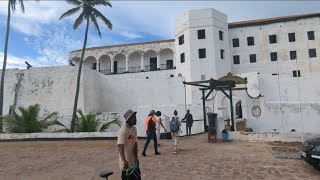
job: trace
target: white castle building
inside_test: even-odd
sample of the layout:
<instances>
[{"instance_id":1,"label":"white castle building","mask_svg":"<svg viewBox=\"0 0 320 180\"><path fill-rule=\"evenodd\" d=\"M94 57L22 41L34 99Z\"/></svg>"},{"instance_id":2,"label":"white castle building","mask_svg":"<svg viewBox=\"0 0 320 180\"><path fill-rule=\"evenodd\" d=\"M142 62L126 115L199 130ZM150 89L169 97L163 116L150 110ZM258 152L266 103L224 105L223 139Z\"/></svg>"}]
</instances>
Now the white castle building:
<instances>
[{"instance_id":1,"label":"white castle building","mask_svg":"<svg viewBox=\"0 0 320 180\"><path fill-rule=\"evenodd\" d=\"M320 60L317 54L320 48L320 13L279 17L238 22L228 23L227 15L214 9L201 9L188 12L176 19L175 32L175 38L167 40L86 48L81 85L79 107L86 112L98 112L107 114L111 112L119 113L119 118L128 108L138 111L138 127L140 136L144 136L144 120L151 109L160 110L167 117L171 117L174 110L179 111L179 116L183 117L186 109L190 109L195 120L193 133L204 132L204 123L202 93L198 87L183 85L184 81L189 82L213 79L218 80L230 80L246 78L248 84L237 84L236 89L232 93L235 122L246 122L246 127L251 128L255 132L268 132L279 133L283 136L299 136L303 133L320 133L320 87L318 83L320 78ZM24 106L37 103L41 105L45 112L58 111L61 116L69 116L72 112L75 90L77 67L70 66L33 68L26 70L9 70L6 79L4 112L8 112L10 106ZM231 120L229 99L220 91L214 91L208 98L205 106L206 112L213 112L217 114L218 132L222 131ZM70 60L74 60L77 66L82 50L76 50L69 53Z\"/></svg>"}]
</instances>

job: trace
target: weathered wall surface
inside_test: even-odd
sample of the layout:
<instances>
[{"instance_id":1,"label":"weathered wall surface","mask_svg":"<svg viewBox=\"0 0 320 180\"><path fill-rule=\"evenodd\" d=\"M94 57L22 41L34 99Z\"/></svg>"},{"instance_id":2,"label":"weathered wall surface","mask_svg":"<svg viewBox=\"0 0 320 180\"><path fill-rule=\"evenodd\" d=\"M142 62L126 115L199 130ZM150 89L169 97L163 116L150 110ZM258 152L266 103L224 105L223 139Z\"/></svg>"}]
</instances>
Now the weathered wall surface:
<instances>
[{"instance_id":1,"label":"weathered wall surface","mask_svg":"<svg viewBox=\"0 0 320 180\"><path fill-rule=\"evenodd\" d=\"M163 71L140 73L135 73L136 77L131 78L131 76L125 74L121 75L108 75L108 76L92 71L86 71L84 77L84 96L85 112L121 112L138 106L147 105L161 105L184 104L184 87L182 82L182 78L176 77L169 77L170 71ZM153 77L148 75L153 73ZM146 80L145 76L150 77ZM138 76L142 77L140 80Z\"/></svg>"},{"instance_id":2,"label":"weathered wall surface","mask_svg":"<svg viewBox=\"0 0 320 180\"><path fill-rule=\"evenodd\" d=\"M4 93L4 114L8 114L10 106L15 105L16 109L20 106L26 107L30 105L39 104L41 107L41 111L40 115L50 113L56 111L61 115L65 115L72 114L76 85L76 80L77 68L70 66L62 66L56 67L33 68L25 70L10 69L6 71ZM79 101L78 106L83 109L83 101L82 86L80 89Z\"/></svg>"}]
</instances>

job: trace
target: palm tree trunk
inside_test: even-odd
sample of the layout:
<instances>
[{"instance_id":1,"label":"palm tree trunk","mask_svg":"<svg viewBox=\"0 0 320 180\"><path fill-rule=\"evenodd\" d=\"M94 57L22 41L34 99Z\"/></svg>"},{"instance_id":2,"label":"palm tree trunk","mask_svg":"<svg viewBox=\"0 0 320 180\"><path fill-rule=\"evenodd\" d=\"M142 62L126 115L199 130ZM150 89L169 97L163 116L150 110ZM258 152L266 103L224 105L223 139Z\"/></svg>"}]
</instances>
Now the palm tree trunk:
<instances>
[{"instance_id":1,"label":"palm tree trunk","mask_svg":"<svg viewBox=\"0 0 320 180\"><path fill-rule=\"evenodd\" d=\"M0 133L4 132L3 131L3 121L2 116L3 118L3 113L4 95L4 80L6 67L7 61L7 57L8 43L10 27L10 22L11 14L10 1L8 1L8 9L7 26L6 35L4 51L4 58L2 72L0 88Z\"/></svg>"},{"instance_id":2,"label":"palm tree trunk","mask_svg":"<svg viewBox=\"0 0 320 180\"><path fill-rule=\"evenodd\" d=\"M86 26L85 37L82 52L79 66L77 80L76 91L74 104L73 111L72 119L71 124L71 132L74 132L75 128L76 113L78 101L80 87L80 83L82 67L85 51L87 40L89 25L89 17L87 17L87 24Z\"/></svg>"}]
</instances>

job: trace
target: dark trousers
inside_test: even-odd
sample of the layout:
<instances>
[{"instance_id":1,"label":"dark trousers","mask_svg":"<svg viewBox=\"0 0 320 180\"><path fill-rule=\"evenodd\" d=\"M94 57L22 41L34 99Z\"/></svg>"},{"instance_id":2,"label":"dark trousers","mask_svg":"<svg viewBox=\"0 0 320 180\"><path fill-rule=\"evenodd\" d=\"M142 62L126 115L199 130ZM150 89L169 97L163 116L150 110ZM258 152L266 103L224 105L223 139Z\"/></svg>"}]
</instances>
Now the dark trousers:
<instances>
[{"instance_id":1,"label":"dark trousers","mask_svg":"<svg viewBox=\"0 0 320 180\"><path fill-rule=\"evenodd\" d=\"M157 147L157 139L156 132L147 132L146 142L144 146L143 153L145 153L149 144L151 139L153 139L154 143L154 147L155 153L158 152Z\"/></svg>"},{"instance_id":2,"label":"dark trousers","mask_svg":"<svg viewBox=\"0 0 320 180\"><path fill-rule=\"evenodd\" d=\"M191 135L191 127L193 126L186 126L186 134L187 136Z\"/></svg>"},{"instance_id":3,"label":"dark trousers","mask_svg":"<svg viewBox=\"0 0 320 180\"><path fill-rule=\"evenodd\" d=\"M131 176L126 176L126 171L122 171L122 175L121 176L122 180L141 180L141 174L140 169L137 169L134 174L130 175Z\"/></svg>"}]
</instances>

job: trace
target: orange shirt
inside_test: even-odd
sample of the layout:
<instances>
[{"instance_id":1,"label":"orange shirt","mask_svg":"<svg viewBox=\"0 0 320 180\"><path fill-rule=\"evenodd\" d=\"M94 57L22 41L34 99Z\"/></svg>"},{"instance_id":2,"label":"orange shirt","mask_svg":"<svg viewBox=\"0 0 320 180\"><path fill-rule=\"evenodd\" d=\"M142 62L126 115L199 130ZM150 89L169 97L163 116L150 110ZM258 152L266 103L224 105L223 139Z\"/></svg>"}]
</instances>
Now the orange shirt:
<instances>
[{"instance_id":1,"label":"orange shirt","mask_svg":"<svg viewBox=\"0 0 320 180\"><path fill-rule=\"evenodd\" d=\"M157 123L157 121L155 116L149 116L146 118L145 129L148 130L148 124L151 119L153 120L156 125Z\"/></svg>"}]
</instances>

